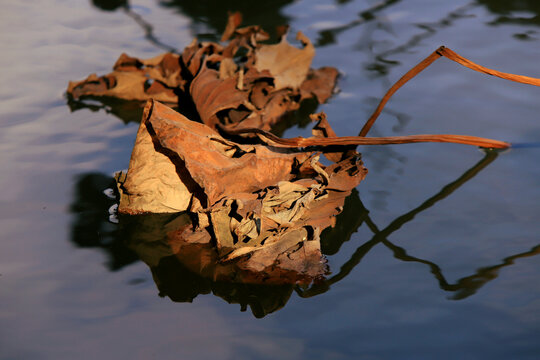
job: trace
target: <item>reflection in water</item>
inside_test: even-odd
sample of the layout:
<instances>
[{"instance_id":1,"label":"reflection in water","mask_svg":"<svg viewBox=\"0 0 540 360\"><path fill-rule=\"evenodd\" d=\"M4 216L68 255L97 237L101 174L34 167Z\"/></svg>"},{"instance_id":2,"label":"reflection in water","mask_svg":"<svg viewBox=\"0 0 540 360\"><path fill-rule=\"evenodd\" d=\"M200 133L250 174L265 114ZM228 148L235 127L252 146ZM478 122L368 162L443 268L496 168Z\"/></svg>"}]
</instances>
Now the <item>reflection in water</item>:
<instances>
[{"instance_id":1,"label":"reflection in water","mask_svg":"<svg viewBox=\"0 0 540 360\"><path fill-rule=\"evenodd\" d=\"M393 244L386 239L381 242L393 252L395 257L401 260L405 261L422 263L428 265L431 272L438 281L441 289L456 293L450 298L456 300L461 300L474 294L484 285L497 277L500 269L513 264L515 260L522 258L534 256L540 254L540 244L527 251L504 258L500 264L495 265L478 269L476 273L460 279L454 284L448 283L444 276L440 267L436 264L430 261L409 256L404 249Z\"/></svg>"},{"instance_id":2,"label":"reflection in water","mask_svg":"<svg viewBox=\"0 0 540 360\"><path fill-rule=\"evenodd\" d=\"M339 273L326 281L326 284L319 284L308 291L302 293L302 296L312 296L319 293L321 288L327 291L328 286L344 278L355 267L371 248L380 243L382 243L393 251L395 257L400 260L407 261L416 261L432 265L430 270L435 276L439 280L440 286L443 290L459 292L461 294L466 293L468 296L473 294L488 281L494 279L496 275L492 277L485 277L479 274L483 273L483 269L479 270L476 275L459 280L457 285L448 285L442 274L441 268L429 261L413 258L407 255L405 250L392 244L391 242L387 240L388 236L398 230L405 224L413 220L416 215L429 208L450 195L463 184L472 178L496 159L498 154L494 151L487 151L485 157L456 180L445 186L436 194L425 201L416 208L398 217L382 230L367 216L365 220L366 224L374 234L373 238L358 248L349 261L342 266ZM465 280L470 278L483 278L486 280L473 282ZM496 269L501 266L495 266Z\"/></svg>"},{"instance_id":3,"label":"reflection in water","mask_svg":"<svg viewBox=\"0 0 540 360\"><path fill-rule=\"evenodd\" d=\"M140 122L142 115L144 102L123 100L110 97L88 97L76 100L67 95L67 104L72 112L82 109L87 109L93 112L102 110L117 117L125 123L134 122ZM177 49L160 41L153 33L153 27L149 22L145 21L143 17L132 10L128 0L92 0L92 4L97 8L104 11L112 11L121 10L138 24L143 30L145 35L145 39L155 46L168 52L178 53Z\"/></svg>"},{"instance_id":4,"label":"reflection in water","mask_svg":"<svg viewBox=\"0 0 540 360\"><path fill-rule=\"evenodd\" d=\"M104 11L114 11L120 8L125 8L129 6L128 4L128 0L92 0L92 4L96 7Z\"/></svg>"},{"instance_id":5,"label":"reflection in water","mask_svg":"<svg viewBox=\"0 0 540 360\"><path fill-rule=\"evenodd\" d=\"M104 11L115 11L119 9L123 10L125 14L134 20L143 30L145 35L145 39L147 40L155 46L169 52L177 53L177 49L160 41L153 33L153 27L149 22L145 21L143 17L132 10L128 0L92 0L92 4L97 8Z\"/></svg>"},{"instance_id":6,"label":"reflection in water","mask_svg":"<svg viewBox=\"0 0 540 360\"><path fill-rule=\"evenodd\" d=\"M285 6L291 4L294 0L277 0L261 2L256 2L249 0L231 0L227 1L213 0L164 0L159 3L165 7L177 9L182 14L188 16L193 20L191 26L194 34L197 38L213 41L219 41L219 36L225 29L227 21L226 13L236 11L242 12L244 26L259 25L271 35L273 39L277 39L275 31L276 27L289 24L290 19L281 13L281 9ZM143 17L132 10L128 0L92 0L92 4L97 8L104 11L111 11L122 10L138 24L143 29L146 39L154 45L166 51L177 52L175 48L163 43L153 35L153 25L145 21Z\"/></svg>"},{"instance_id":7,"label":"reflection in water","mask_svg":"<svg viewBox=\"0 0 540 360\"><path fill-rule=\"evenodd\" d=\"M180 252L175 251L174 233L191 225L190 216L186 213L178 214L155 214L135 216L120 216L119 238L122 238L126 246L136 252L139 256L150 268L160 296L166 296L176 302L191 302L200 294L213 294L232 304L240 304L243 312L249 307L256 318L260 318L283 307L287 302L293 290L293 285L289 284L279 285L254 284L231 281L238 275L233 267L227 264L220 264L213 246L205 244L192 244L186 247Z\"/></svg>"},{"instance_id":8,"label":"reflection in water","mask_svg":"<svg viewBox=\"0 0 540 360\"><path fill-rule=\"evenodd\" d=\"M74 99L69 96L67 98L67 104L72 112L82 109L87 109L93 112L104 111L115 116L121 120L126 124L130 122L140 122L143 112L144 103L136 101L128 101L114 98L104 97L100 97L96 99L86 98L79 100Z\"/></svg>"},{"instance_id":9,"label":"reflection in water","mask_svg":"<svg viewBox=\"0 0 540 360\"><path fill-rule=\"evenodd\" d=\"M517 1L499 0L476 0L479 5L483 5L491 12L499 16L491 24L497 25L500 24L505 24L536 25L536 26L540 25L540 2L536 0L521 0Z\"/></svg>"},{"instance_id":10,"label":"reflection in water","mask_svg":"<svg viewBox=\"0 0 540 360\"><path fill-rule=\"evenodd\" d=\"M402 44L395 46L373 55L374 59L372 63L368 64L366 67L367 70L376 72L382 75L388 74L390 67L401 64L398 61L392 60L391 56L397 54L406 53L423 42L427 38L434 36L437 32L449 27L453 26L456 21L459 20L471 17L469 13L474 6L474 4L467 4L456 9L447 14L442 18L436 21L428 23L417 24L417 26L421 31L417 34L414 35ZM374 43L370 43L367 48L373 48Z\"/></svg>"},{"instance_id":11,"label":"reflection in water","mask_svg":"<svg viewBox=\"0 0 540 360\"><path fill-rule=\"evenodd\" d=\"M293 285L268 285L235 283L220 281L213 281L189 270L174 256L169 256L161 259L157 266L151 268L152 274L158 288L160 296L167 296L172 300L176 302L192 302L194 298L200 294L207 294L211 293L223 299L231 304L240 304L241 311L246 311L249 306L255 317L261 318L282 308L288 301L293 291Z\"/></svg>"},{"instance_id":12,"label":"reflection in water","mask_svg":"<svg viewBox=\"0 0 540 360\"><path fill-rule=\"evenodd\" d=\"M390 67L400 64L392 59L391 55L407 52L441 30L453 26L455 21L466 18L475 17L469 11L479 6L483 6L498 17L489 24L495 25L504 24L535 25L540 26L540 2L535 0L512 1L498 0L478 0L459 7L449 13L442 18L432 22L415 24L421 31L402 43L396 46L378 53L373 53L373 60L366 65L366 70L387 76ZM342 33L362 25L371 25L364 28L364 33L357 48L371 53L378 43L373 32L390 27L387 19L377 14L399 3L401 0L386 0L377 3L373 6L360 12L357 18L345 24L319 31L319 35L315 45L321 47L337 43L337 37ZM529 40L536 31L532 30L513 35L518 39L523 40Z\"/></svg>"},{"instance_id":13,"label":"reflection in water","mask_svg":"<svg viewBox=\"0 0 540 360\"><path fill-rule=\"evenodd\" d=\"M115 271L138 260L137 254L127 248L118 235L118 227L109 221L109 208L115 204L115 200L110 198L102 192L106 189L114 187L115 183L114 179L108 176L97 173L89 173L79 177L76 182L73 202L70 207L73 217L71 228L71 240L76 246L84 248L102 248L108 255L107 265L110 270Z\"/></svg>"},{"instance_id":14,"label":"reflection in water","mask_svg":"<svg viewBox=\"0 0 540 360\"><path fill-rule=\"evenodd\" d=\"M381 243L390 249L398 260L425 264L438 283L442 290L453 293L452 298L458 300L472 295L488 282L496 278L500 269L512 265L517 259L540 254L540 244L530 250L506 257L498 264L478 269L474 274L462 278L451 284L446 280L440 267L434 262L409 255L405 249L390 242L387 238L422 212L448 196L495 160L498 154L493 151L487 151L485 157L457 179L447 185L416 208L398 217L381 230L371 219L356 190L345 201L343 212L337 216L335 227L326 229L321 235L321 248L324 255L332 255L338 253L341 247L363 223L375 234L371 239L358 247L335 275L315 282L309 287L286 284L281 285L253 284L239 273L234 267L220 263L213 247L204 242L180 248L174 235L191 226L191 219L188 213L122 216L118 226L108 222L108 209L113 202L103 193L103 189L115 184L113 179L99 174L88 174L79 178L76 188L74 202L71 209L76 214L72 232L72 241L81 247L101 247L110 254L110 270L116 270L140 258L150 267L160 295L177 302L191 302L200 294L215 294L230 303L240 304L243 311L249 307L256 317L262 317L283 307L294 289L300 297L311 297L328 291L333 285L346 277L373 247Z\"/></svg>"},{"instance_id":15,"label":"reflection in water","mask_svg":"<svg viewBox=\"0 0 540 360\"><path fill-rule=\"evenodd\" d=\"M319 38L315 41L316 46L325 46L337 43L336 37L343 32L377 19L376 14L385 9L400 2L402 0L386 0L376 4L368 9L364 10L358 14L358 18L346 24L331 28L326 29L319 31ZM339 1L340 5L346 4L346 1Z\"/></svg>"},{"instance_id":16,"label":"reflection in water","mask_svg":"<svg viewBox=\"0 0 540 360\"><path fill-rule=\"evenodd\" d=\"M379 53L373 53L373 49L377 48L378 39L376 40L375 32L381 29L390 28L390 24L386 17L376 15L380 12L387 9L392 6L398 4L401 0L386 0L358 14L358 18L344 25L332 28L325 29L319 32L319 38L317 42L317 46L325 46L337 43L336 36L343 32L364 24L369 24L370 26L364 29L363 35L358 44L358 49L364 51L371 53L373 58L365 67L368 71L378 74L380 76L387 75L391 67L401 64L399 62L390 58L390 56L400 53L406 53L426 39L432 36L441 30L452 26L456 20L467 18L472 16L467 12L476 6L473 3L462 6L449 13L442 18L432 22L417 24L416 25L421 31L413 36L403 43L385 50Z\"/></svg>"},{"instance_id":17,"label":"reflection in water","mask_svg":"<svg viewBox=\"0 0 540 360\"><path fill-rule=\"evenodd\" d=\"M477 0L478 4L485 6L488 10L496 15L495 20L491 21L490 25L512 24L530 26L540 26L540 2L536 0L504 1L505 0ZM537 31L533 29L514 34L514 38L521 40L532 40L536 39Z\"/></svg>"},{"instance_id":18,"label":"reflection in water","mask_svg":"<svg viewBox=\"0 0 540 360\"><path fill-rule=\"evenodd\" d=\"M201 0L197 1L189 0L163 0L159 3L166 7L175 8L184 15L189 16L192 20L192 31L199 39L207 39L213 41L219 41L219 36L225 29L227 21L226 14L230 11L238 11L242 13L243 19L242 26L259 25L271 35L273 40L277 39L275 31L276 27L289 24L291 20L280 12L284 6L291 4L293 0L254 1L250 0L230 0L226 1L218 0Z\"/></svg>"}]
</instances>

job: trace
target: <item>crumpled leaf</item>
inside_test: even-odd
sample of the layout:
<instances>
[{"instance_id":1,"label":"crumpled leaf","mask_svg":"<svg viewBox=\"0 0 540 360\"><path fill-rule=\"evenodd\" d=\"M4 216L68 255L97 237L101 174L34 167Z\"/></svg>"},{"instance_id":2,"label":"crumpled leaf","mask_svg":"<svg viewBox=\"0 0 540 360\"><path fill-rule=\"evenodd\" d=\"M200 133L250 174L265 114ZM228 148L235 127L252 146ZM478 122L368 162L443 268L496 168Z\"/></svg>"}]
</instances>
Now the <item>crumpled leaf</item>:
<instances>
[{"instance_id":1,"label":"crumpled leaf","mask_svg":"<svg viewBox=\"0 0 540 360\"><path fill-rule=\"evenodd\" d=\"M309 188L305 186L296 183L281 181L277 185L272 191L267 191L262 202L261 216L265 217L272 220L279 225L284 225L291 224L300 219L307 209L310 203L314 201L316 196L320 193L321 186L315 185Z\"/></svg>"},{"instance_id":2,"label":"crumpled leaf","mask_svg":"<svg viewBox=\"0 0 540 360\"><path fill-rule=\"evenodd\" d=\"M190 91L202 121L208 126L213 127L220 122L217 114L225 110L237 109L243 104L247 103L248 95L245 91L241 91L236 88L237 80L237 75L233 77L230 72L224 71L222 73L228 73L228 77L224 78L220 77L221 69L217 71L208 67L203 64L203 68L191 84ZM242 121L241 117L235 121Z\"/></svg>"},{"instance_id":3,"label":"crumpled leaf","mask_svg":"<svg viewBox=\"0 0 540 360\"><path fill-rule=\"evenodd\" d=\"M225 46L214 42L200 42L195 39L184 50L181 55L166 53L151 59L140 59L122 54L114 66L114 71L99 78L95 73L82 81L69 83L67 92L71 100L79 101L80 106L84 105L81 99L89 98L105 100L110 98L141 102L152 99L177 107L185 115L194 120L200 119L210 127L217 128L221 125L236 129L255 127L270 131L288 113L298 109L303 100L315 98L319 103L327 100L334 90L338 71L329 67L316 70L309 69L315 51L313 46L303 34L298 33L298 37L305 45L303 50L290 45L283 35L280 43L273 45L260 45L260 41L268 40L268 34L258 26L240 27L241 14L231 13L222 41L230 40Z\"/></svg>"},{"instance_id":4,"label":"crumpled leaf","mask_svg":"<svg viewBox=\"0 0 540 360\"><path fill-rule=\"evenodd\" d=\"M269 147L261 145L240 145L224 139L215 131L202 124L193 122L169 108L157 102L150 101L145 108L144 118L141 122L126 179L121 185L122 195L119 209L119 213L162 212L187 211L193 194L204 195L206 205L210 206L228 194L252 192L293 176L294 167L306 159L306 154L294 152L274 152Z\"/></svg>"},{"instance_id":5,"label":"crumpled leaf","mask_svg":"<svg viewBox=\"0 0 540 360\"><path fill-rule=\"evenodd\" d=\"M188 212L178 214L152 214L120 217L120 236L129 249L135 252L139 258L149 266L152 272L152 277L159 290L160 296L167 296L174 302L191 302L200 294L212 293L230 303L239 304L245 309L250 307L254 315L259 318L278 310L284 306L290 297L297 280L302 282L301 278L290 277L292 272L283 272L268 281L263 280L246 270L241 270L232 263L223 264L218 261L216 253L210 243L210 235L199 232L194 233Z\"/></svg>"},{"instance_id":6,"label":"crumpled leaf","mask_svg":"<svg viewBox=\"0 0 540 360\"><path fill-rule=\"evenodd\" d=\"M253 284L286 284L309 283L327 273L326 263L321 255L319 239L315 238L307 240L308 231L302 228L284 232L269 245L262 247L246 256L223 260L212 245L212 238L209 232L191 227L184 227L178 231L168 233L168 240L172 251L181 262L192 271L204 277L219 281L229 281Z\"/></svg>"},{"instance_id":7,"label":"crumpled leaf","mask_svg":"<svg viewBox=\"0 0 540 360\"><path fill-rule=\"evenodd\" d=\"M231 38L227 45L194 40L181 55L165 54L145 61L122 54L112 73L101 77L93 75L84 81L70 84L68 92L72 98L101 97L147 101L135 143L128 171L119 173L116 177L120 197L119 214L161 214L168 241L179 252L172 252L194 272L209 278L254 283L285 283L310 282L326 273L327 269L320 250L319 232L335 223L335 215L341 211L346 196L364 177L366 172L357 153L351 149L340 153L335 150L326 157L335 162L327 167L318 161L321 154L301 149L285 149L266 144L254 134L237 142L227 135L237 130L259 128L264 135L288 113L299 108L301 101L312 98L324 102L332 95L338 71L330 67L311 71L310 66L315 50L309 40L301 32L296 36L305 46L300 49L288 44L283 33L281 42L274 45L260 45L269 36L258 26L239 28L239 15L231 14L224 39ZM326 120L321 118L314 134L321 139L335 136ZM185 221L171 222L167 214L188 211L194 223L188 226ZM178 113L154 99L179 106L184 115ZM172 257L167 248L163 250L163 259ZM148 259L155 268L162 260ZM203 124L192 121L201 119Z\"/></svg>"},{"instance_id":8,"label":"crumpled leaf","mask_svg":"<svg viewBox=\"0 0 540 360\"><path fill-rule=\"evenodd\" d=\"M155 212L156 202L166 213L173 207L165 201L179 193L183 202L178 211L188 210L196 214L197 223L188 230L180 229L170 236L190 244L211 244L217 260L225 263L234 262L234 269L248 273L245 278L255 282L264 281L271 274L289 279L313 279L324 274L326 268L320 251L319 234L324 228L335 225L335 216L341 211L345 199L364 177L366 173L358 154L349 150L346 157L342 155L339 162L326 166L319 163L319 153L278 150L261 144L239 144L224 138L206 125L193 122L160 103L149 101L145 109L145 117L141 122L128 173L117 178L121 192L119 213ZM163 185L162 179L173 179L182 185ZM321 121L327 134L334 134L328 124Z\"/></svg>"},{"instance_id":9,"label":"crumpled leaf","mask_svg":"<svg viewBox=\"0 0 540 360\"><path fill-rule=\"evenodd\" d=\"M202 124L193 122L161 104L154 102L154 107L152 113L147 120L155 133L155 139L164 148L172 152L182 160L191 177L203 190L210 206L228 194L251 192L291 177L295 164L303 162L307 155L296 151L282 152L276 152L264 145L243 145L234 143L223 138L215 131Z\"/></svg>"}]
</instances>

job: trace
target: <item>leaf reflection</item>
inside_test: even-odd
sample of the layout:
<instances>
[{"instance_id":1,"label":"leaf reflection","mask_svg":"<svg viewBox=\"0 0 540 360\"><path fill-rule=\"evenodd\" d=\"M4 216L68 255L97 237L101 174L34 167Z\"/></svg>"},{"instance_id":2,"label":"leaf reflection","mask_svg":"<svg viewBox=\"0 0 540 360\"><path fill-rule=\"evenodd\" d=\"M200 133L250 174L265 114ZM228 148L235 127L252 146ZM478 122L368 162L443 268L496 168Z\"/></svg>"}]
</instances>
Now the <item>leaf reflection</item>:
<instances>
[{"instance_id":1,"label":"leaf reflection","mask_svg":"<svg viewBox=\"0 0 540 360\"><path fill-rule=\"evenodd\" d=\"M129 101L108 97L109 98L103 97L93 99L89 98L78 100L68 97L67 102L71 112L74 112L83 109L87 109L93 112L103 111L107 113L115 116L124 123L127 124L131 122L138 123L142 117L144 103L136 101Z\"/></svg>"},{"instance_id":2,"label":"leaf reflection","mask_svg":"<svg viewBox=\"0 0 540 360\"><path fill-rule=\"evenodd\" d=\"M514 255L504 259L502 264L479 269L476 274L461 279L454 285L448 284L439 266L430 261L409 256L404 249L391 243L386 237L398 230L405 224L413 220L415 216L447 197L466 182L471 179L496 159L499 154L495 151L486 151L484 158L458 178L444 187L436 194L425 201L416 208L398 217L381 231L369 216L365 207L360 203L364 220L369 229L374 233L373 238L359 247L347 262L341 268L337 274L314 286L307 290L296 288L301 297L310 297L328 291L331 285L345 278L371 249L380 242L389 248L397 259L404 261L414 261L429 265L431 272L439 282L441 289L452 292L456 292L454 299L462 299L475 293L481 286L497 277L499 268L513 264L514 259L538 254L540 245L527 252Z\"/></svg>"},{"instance_id":3,"label":"leaf reflection","mask_svg":"<svg viewBox=\"0 0 540 360\"><path fill-rule=\"evenodd\" d=\"M154 214L135 216L124 216L120 218L120 224L119 237L123 239L127 247L137 253L141 259L150 267L153 277L161 297L167 296L174 302L191 302L200 294L213 294L232 304L240 304L243 312L249 307L255 317L260 318L283 307L287 302L293 291L293 284L278 284L274 285L245 283L232 281L235 277L242 276L234 272L235 268L226 264L220 264L214 249L206 244L192 244L188 247L184 247L182 252L175 252L175 244L170 242L171 234L191 225L191 219L188 213L178 214ZM226 278L230 281L219 280L215 278Z\"/></svg>"},{"instance_id":4,"label":"leaf reflection","mask_svg":"<svg viewBox=\"0 0 540 360\"><path fill-rule=\"evenodd\" d=\"M109 223L107 210L113 201L103 194L103 189L112 184L113 179L100 174L88 174L80 177L76 186L75 199L71 209L75 216L72 229L72 241L80 247L100 247L110 255L109 268L114 271L139 259L143 260L150 268L160 296L166 296L176 302L191 302L200 294L213 294L232 304L240 304L242 312L250 308L254 316L259 318L282 308L288 301L294 289L300 297L312 297L328 291L335 284L346 277L376 245L382 244L391 250L395 258L401 261L425 264L438 283L442 290L452 293L451 299L459 300L475 294L481 287L498 276L500 270L515 263L518 259L540 254L540 244L529 250L508 256L497 264L480 268L470 275L451 283L447 281L440 266L430 260L418 258L408 254L405 248L393 244L388 237L425 210L447 197L494 161L499 154L494 151L487 151L483 159L417 207L398 217L381 230L369 216L369 211L363 204L356 189L346 200L343 211L336 219L335 227L326 229L321 235L321 248L324 255L332 255L338 253L345 242L364 224L374 233L373 237L358 247L335 275L315 282L309 288L287 284L255 284L248 281L228 265L219 264L214 248L203 243L183 248L181 253L177 252L177 248L171 240L170 234L190 226L192 220L188 213L170 214L158 214L121 217L119 226Z\"/></svg>"}]
</instances>

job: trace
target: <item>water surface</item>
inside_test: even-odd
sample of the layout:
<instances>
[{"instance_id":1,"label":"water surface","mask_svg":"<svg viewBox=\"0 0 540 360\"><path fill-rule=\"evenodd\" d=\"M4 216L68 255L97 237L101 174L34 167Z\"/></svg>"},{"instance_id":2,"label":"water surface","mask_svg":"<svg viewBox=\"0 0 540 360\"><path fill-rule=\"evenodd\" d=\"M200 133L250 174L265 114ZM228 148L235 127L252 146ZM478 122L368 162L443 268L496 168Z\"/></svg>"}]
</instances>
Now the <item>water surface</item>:
<instances>
[{"instance_id":1,"label":"water surface","mask_svg":"<svg viewBox=\"0 0 540 360\"><path fill-rule=\"evenodd\" d=\"M188 45L194 36L215 41L224 27L226 10L243 10L246 24L260 23L266 27L290 23L292 32L303 31L318 45L314 66L332 65L341 71L340 92L318 110L325 110L338 135L356 134L387 88L410 68L442 44L476 62L502 71L540 77L540 9L535 1L505 1L485 0L448 2L420 1L277 1L260 5L245 1L153 1L79 2L53 0L32 2L4 1L0 17L1 68L0 107L0 230L0 359L94 359L98 358L223 359L433 359L536 359L540 350L540 164L539 88L513 83L475 73L443 58L397 92L372 130L372 135L402 135L422 133L457 133L496 138L519 145L501 154L486 154L473 147L448 144L423 144L360 148L369 174L349 199L335 231L324 236L323 244L332 272L327 283L310 289L255 293L262 299L276 298L277 304L261 318L253 306L240 306L230 291L211 284L186 298L160 294L151 271L108 218L107 209L112 203L101 191L109 185L111 172L127 167L137 127L132 113L97 105L78 109L68 106L64 93L68 80L81 79L92 72L107 74L121 52L143 58ZM295 124L284 136L308 135L310 129Z\"/></svg>"}]
</instances>

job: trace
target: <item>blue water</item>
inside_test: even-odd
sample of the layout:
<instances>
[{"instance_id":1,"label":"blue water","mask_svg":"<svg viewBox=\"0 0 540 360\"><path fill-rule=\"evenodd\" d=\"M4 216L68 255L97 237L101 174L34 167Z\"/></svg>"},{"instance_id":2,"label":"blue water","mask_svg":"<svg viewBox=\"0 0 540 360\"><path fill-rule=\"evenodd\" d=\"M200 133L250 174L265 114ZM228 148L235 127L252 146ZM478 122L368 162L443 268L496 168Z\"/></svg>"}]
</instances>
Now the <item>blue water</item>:
<instances>
[{"instance_id":1,"label":"blue water","mask_svg":"<svg viewBox=\"0 0 540 360\"><path fill-rule=\"evenodd\" d=\"M190 302L176 302L157 288L152 271L126 239L118 235L118 226L108 221L111 202L103 193L114 171L127 168L137 126L135 114L97 103L92 107L70 108L64 95L68 81L82 79L92 72L107 74L121 52L147 59L171 48L180 51L196 36L215 41L224 27L226 10L242 10L246 24L259 23L268 28L288 22L293 33L301 29L318 46L314 66L332 65L341 71L340 92L318 110L325 110L338 135L356 134L388 87L414 65L442 44L478 63L502 71L540 77L540 7L536 1L329 1L281 1L255 3L251 1L43 1L25 2L4 0L0 14L1 71L0 105L0 359L507 359L538 359L540 355L540 147L540 88L512 83L470 71L442 58L401 89L392 99L369 135L382 136L427 133L457 133L495 138L517 144L512 150L487 155L473 147L448 144L417 144L360 148L369 174L348 200L340 230L323 239L332 274L323 286L269 293L264 299L280 298L283 306L257 319L252 308L227 303L221 296L201 293ZM284 136L309 135L309 129L293 125Z\"/></svg>"}]
</instances>

